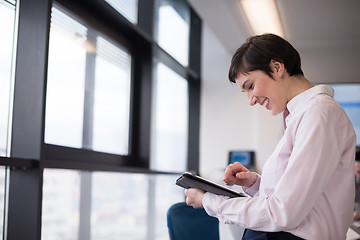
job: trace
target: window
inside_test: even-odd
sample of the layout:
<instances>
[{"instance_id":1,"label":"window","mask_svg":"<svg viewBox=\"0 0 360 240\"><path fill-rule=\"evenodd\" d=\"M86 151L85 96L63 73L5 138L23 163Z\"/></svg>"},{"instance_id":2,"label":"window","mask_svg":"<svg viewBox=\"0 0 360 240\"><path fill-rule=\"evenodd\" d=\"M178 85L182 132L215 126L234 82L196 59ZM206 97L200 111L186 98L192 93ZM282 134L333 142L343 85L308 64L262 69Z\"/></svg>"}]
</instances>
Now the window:
<instances>
[{"instance_id":1,"label":"window","mask_svg":"<svg viewBox=\"0 0 360 240\"><path fill-rule=\"evenodd\" d=\"M41 239L58 240L64 239L73 240L78 239L80 205L79 207L80 189L80 175L78 171L50 169L44 171L43 189L42 222L42 226Z\"/></svg>"},{"instance_id":2,"label":"window","mask_svg":"<svg viewBox=\"0 0 360 240\"><path fill-rule=\"evenodd\" d=\"M352 123L357 137L356 141L356 145L360 147L360 94L359 96L360 90L360 84L333 84L335 85L331 85L334 89L335 90L334 99L343 107L345 111Z\"/></svg>"},{"instance_id":3,"label":"window","mask_svg":"<svg viewBox=\"0 0 360 240\"><path fill-rule=\"evenodd\" d=\"M0 156L8 156L7 152L8 146L7 146L9 130L9 120L10 104L11 82L11 75L12 56L14 36L15 18L15 7L7 2L0 0L0 31L2 36L0 39L0 105Z\"/></svg>"},{"instance_id":4,"label":"window","mask_svg":"<svg viewBox=\"0 0 360 240\"><path fill-rule=\"evenodd\" d=\"M166 240L169 238L166 223L166 213L168 209L173 203L182 201L184 200L183 189L174 184L178 175L157 175L101 172L95 172L91 173L80 171L52 169L44 171L43 200L42 229L42 239L81 239L78 234L85 234L80 230L81 199L80 192L84 193L83 189L91 189L88 193L92 200L87 201L91 206L82 206L89 210L91 216L90 223L90 233L91 239L98 239L107 240L119 238L124 239L161 239ZM90 174L90 181L82 181L81 175Z\"/></svg>"},{"instance_id":5,"label":"window","mask_svg":"<svg viewBox=\"0 0 360 240\"><path fill-rule=\"evenodd\" d=\"M140 174L118 173L96 172L92 174L92 182L93 184L91 196L91 239L99 239L106 240L115 239L121 236L121 239L146 239L169 240L168 231L166 225L166 212L171 205L176 202L184 201L183 189L175 185L175 181L178 176L166 175L152 175Z\"/></svg>"},{"instance_id":6,"label":"window","mask_svg":"<svg viewBox=\"0 0 360 240\"><path fill-rule=\"evenodd\" d=\"M102 172L95 172L92 176L92 180L93 184L92 188L91 221L91 239L115 239L121 237L121 239L146 239L148 219L148 196L149 188L148 177L143 174L110 173Z\"/></svg>"},{"instance_id":7,"label":"window","mask_svg":"<svg viewBox=\"0 0 360 240\"><path fill-rule=\"evenodd\" d=\"M12 71L12 62L15 26L15 1L8 1L8 2L0 0L0 30L1 34L0 43L0 111L0 157L10 157L9 150L8 141L10 133L10 123L9 119L11 112L11 107L12 103L11 99L12 85L11 87ZM0 239L4 239L4 235L3 231L4 229L6 190L6 173L8 172L8 168L0 165Z\"/></svg>"},{"instance_id":8,"label":"window","mask_svg":"<svg viewBox=\"0 0 360 240\"><path fill-rule=\"evenodd\" d=\"M190 15L188 6L185 1L167 0L156 0L157 8L156 34L155 37L161 47L171 55L180 63L184 66L188 66L189 48L189 29Z\"/></svg>"},{"instance_id":9,"label":"window","mask_svg":"<svg viewBox=\"0 0 360 240\"><path fill-rule=\"evenodd\" d=\"M126 49L91 28L86 26L68 14L54 7L52 11L50 38L47 93L45 131L45 142L52 144L77 148L84 148L99 151L124 155L128 154L130 87L131 56Z\"/></svg>"},{"instance_id":10,"label":"window","mask_svg":"<svg viewBox=\"0 0 360 240\"><path fill-rule=\"evenodd\" d=\"M82 148L83 123L84 103L85 81L86 53L85 45L87 36L87 31L86 27L68 16L56 8L52 8L50 35L47 90L45 130L45 142L60 145Z\"/></svg>"},{"instance_id":11,"label":"window","mask_svg":"<svg viewBox=\"0 0 360 240\"><path fill-rule=\"evenodd\" d=\"M154 200L154 206L150 206L153 211L153 216L149 219L154 219L154 225L156 226L151 226L154 231L153 235L153 239L162 240L168 240L169 236L168 229L164 226L167 226L167 221L166 217L167 211L172 204L185 201L184 192L182 188L175 185L176 180L178 177L178 175L154 175L151 180L154 184L153 188L155 189Z\"/></svg>"},{"instance_id":12,"label":"window","mask_svg":"<svg viewBox=\"0 0 360 240\"><path fill-rule=\"evenodd\" d=\"M188 85L187 80L183 78L162 63L158 63L156 69L156 75L154 87L154 102L153 115L152 144L152 158L151 163L152 169L160 171L180 172L184 171L187 167L188 124L188 114L189 110L188 97Z\"/></svg>"},{"instance_id":13,"label":"window","mask_svg":"<svg viewBox=\"0 0 360 240\"><path fill-rule=\"evenodd\" d=\"M124 155L128 154L129 121L130 89L130 65L131 59L129 54L119 46L113 44L102 37L97 37L97 52L95 74L94 118L93 129L93 149L100 151L120 154Z\"/></svg>"},{"instance_id":14,"label":"window","mask_svg":"<svg viewBox=\"0 0 360 240\"><path fill-rule=\"evenodd\" d=\"M200 56L201 42L201 21L185 0L160 1L156 0L104 0L100 1L64 0L28 0L24 1L0 0L0 26L3 36L0 40L0 225L0 238L33 240L39 238L52 240L63 239L134 239L165 240L169 237L166 225L166 212L173 203L184 201L183 189L175 185L178 173L187 170L198 171L200 76ZM176 47L165 45L173 33L166 25L171 18L172 27L178 27L180 34L174 39L180 41ZM157 26L156 18L161 19L161 26Z\"/></svg>"}]
</instances>

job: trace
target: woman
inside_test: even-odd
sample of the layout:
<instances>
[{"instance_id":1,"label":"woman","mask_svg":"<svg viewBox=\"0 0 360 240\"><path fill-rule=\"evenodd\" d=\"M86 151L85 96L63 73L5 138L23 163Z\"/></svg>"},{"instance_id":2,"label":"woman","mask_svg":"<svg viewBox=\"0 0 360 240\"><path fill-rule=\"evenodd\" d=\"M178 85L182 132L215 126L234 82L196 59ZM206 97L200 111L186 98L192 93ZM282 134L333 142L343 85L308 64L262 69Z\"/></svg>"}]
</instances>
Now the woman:
<instances>
[{"instance_id":1,"label":"woman","mask_svg":"<svg viewBox=\"0 0 360 240\"><path fill-rule=\"evenodd\" d=\"M341 107L333 98L333 88L323 85L315 86L304 77L298 52L285 40L273 34L266 34L251 37L236 51L232 59L229 74L230 81L236 83L247 95L250 105L261 104L274 115L284 113L285 132L274 151L265 163L261 176L247 169L239 163L230 164L224 172L224 182L229 185L239 184L250 197L229 198L194 189L185 190L187 204L196 208L203 207L209 215L216 217L223 223L239 224L247 228L242 239L291 239L338 240L345 239L347 230L352 220L354 193L354 171L355 135L352 125Z\"/></svg>"}]
</instances>

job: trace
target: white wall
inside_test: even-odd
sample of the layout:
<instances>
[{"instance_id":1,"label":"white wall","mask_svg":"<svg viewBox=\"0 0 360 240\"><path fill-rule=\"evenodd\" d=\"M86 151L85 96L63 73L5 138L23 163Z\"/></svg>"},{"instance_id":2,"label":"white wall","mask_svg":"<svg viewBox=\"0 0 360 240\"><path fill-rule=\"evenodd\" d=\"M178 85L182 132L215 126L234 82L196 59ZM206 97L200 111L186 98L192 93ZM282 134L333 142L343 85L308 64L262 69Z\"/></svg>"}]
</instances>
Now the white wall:
<instances>
[{"instance_id":1,"label":"white wall","mask_svg":"<svg viewBox=\"0 0 360 240\"><path fill-rule=\"evenodd\" d=\"M316 48L299 48L298 50L300 54L302 62L302 68L306 78L307 76L308 80L314 83L359 83L360 81L358 70L360 64L360 60L359 56L360 52L354 47L350 45L346 47L344 46L337 46L335 45L330 47L326 46L320 46Z\"/></svg>"},{"instance_id":2,"label":"white wall","mask_svg":"<svg viewBox=\"0 0 360 240\"><path fill-rule=\"evenodd\" d=\"M213 33L209 27L204 23L203 25L202 74L201 108L200 119L200 175L213 177L215 173L222 172L227 165L229 150L255 150L257 158L257 167L260 171L264 163L274 148L282 133L282 116L273 117L269 112L261 107L250 107L245 94L241 92L240 88L230 83L227 77L227 74L231 59L232 53L227 52L218 39Z\"/></svg>"}]
</instances>

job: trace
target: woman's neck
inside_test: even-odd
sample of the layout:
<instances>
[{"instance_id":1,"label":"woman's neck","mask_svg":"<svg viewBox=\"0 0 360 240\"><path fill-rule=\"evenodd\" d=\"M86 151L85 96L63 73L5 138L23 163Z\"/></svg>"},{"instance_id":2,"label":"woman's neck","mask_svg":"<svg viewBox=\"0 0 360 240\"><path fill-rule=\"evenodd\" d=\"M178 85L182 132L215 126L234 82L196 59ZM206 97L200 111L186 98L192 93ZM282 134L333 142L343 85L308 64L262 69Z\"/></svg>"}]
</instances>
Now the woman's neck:
<instances>
[{"instance_id":1,"label":"woman's neck","mask_svg":"<svg viewBox=\"0 0 360 240\"><path fill-rule=\"evenodd\" d=\"M315 86L308 80L303 76L289 76L286 81L288 92L288 97L289 101L296 96L309 89Z\"/></svg>"}]
</instances>

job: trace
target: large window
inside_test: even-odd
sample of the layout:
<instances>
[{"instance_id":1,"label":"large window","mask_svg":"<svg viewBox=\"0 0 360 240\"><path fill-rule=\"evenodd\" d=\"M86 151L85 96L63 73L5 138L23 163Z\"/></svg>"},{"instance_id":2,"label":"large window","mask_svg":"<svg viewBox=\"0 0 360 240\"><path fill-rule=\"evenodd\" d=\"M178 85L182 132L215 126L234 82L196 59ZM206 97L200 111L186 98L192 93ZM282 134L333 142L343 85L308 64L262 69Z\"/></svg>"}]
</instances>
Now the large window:
<instances>
[{"instance_id":1,"label":"large window","mask_svg":"<svg viewBox=\"0 0 360 240\"><path fill-rule=\"evenodd\" d=\"M130 83L131 57L127 50L102 35L64 12L54 7L52 11L50 38L47 92L45 142L58 145L80 148L92 149L97 151L128 155L130 89Z\"/></svg>"},{"instance_id":2,"label":"large window","mask_svg":"<svg viewBox=\"0 0 360 240\"><path fill-rule=\"evenodd\" d=\"M15 15L15 7L11 4L0 0L0 30L1 34L0 41L0 156L6 156L8 147L9 121L10 102L11 84L11 73L12 57L14 37Z\"/></svg>"},{"instance_id":3,"label":"large window","mask_svg":"<svg viewBox=\"0 0 360 240\"><path fill-rule=\"evenodd\" d=\"M45 130L45 143L54 145L129 156L136 160L140 148L137 144L144 137L135 135L144 131L143 124L139 127L136 123L145 123L150 137L146 143L149 150L147 171L160 171L162 174L104 172L95 170L87 172L79 170L57 170L45 169L43 193L42 236L47 239L117 239L169 239L166 223L166 212L173 203L184 200L183 190L174 184L178 174L168 174L188 170L190 88L187 71L189 54L189 7L184 1L180 4L160 2L156 1L159 15L157 40L163 49L155 49L158 54L146 55L147 50L135 47L141 60L135 58L129 49L120 44L117 37L107 31L101 32L79 16L60 5L52 8L49 50ZM121 8L122 1L105 1L134 24L136 16L133 11L138 2L133 0L126 8ZM150 101L131 101L131 94L141 91L152 96ZM149 73L138 74L139 62L147 64ZM173 39L173 32L168 30L181 27L181 34ZM138 111L138 107L151 110L148 115ZM167 45L175 39L179 41L174 45ZM71 152L66 158L72 159ZM150 88L144 87L150 82ZM63 207L55 209L58 204ZM70 186L65 191L64 186Z\"/></svg>"},{"instance_id":4,"label":"large window","mask_svg":"<svg viewBox=\"0 0 360 240\"><path fill-rule=\"evenodd\" d=\"M180 173L186 170L198 172L200 76L201 20L185 0L103 0L99 1L65 0L0 0L0 98L0 238L36 240L119 239L134 239L162 240L169 239L165 215L171 205L184 200L183 189L174 184Z\"/></svg>"}]
</instances>

